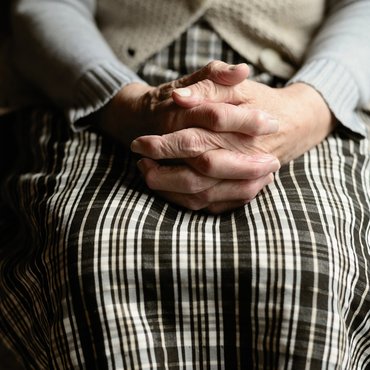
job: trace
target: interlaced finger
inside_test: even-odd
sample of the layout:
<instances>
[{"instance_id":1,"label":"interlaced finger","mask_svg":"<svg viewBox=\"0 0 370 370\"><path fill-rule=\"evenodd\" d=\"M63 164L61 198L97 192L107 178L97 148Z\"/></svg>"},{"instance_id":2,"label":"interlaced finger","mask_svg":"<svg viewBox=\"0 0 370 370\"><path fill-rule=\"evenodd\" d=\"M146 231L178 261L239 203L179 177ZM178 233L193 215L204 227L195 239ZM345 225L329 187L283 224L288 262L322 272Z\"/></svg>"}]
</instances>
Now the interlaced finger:
<instances>
[{"instance_id":1,"label":"interlaced finger","mask_svg":"<svg viewBox=\"0 0 370 370\"><path fill-rule=\"evenodd\" d=\"M256 179L277 171L280 167L280 163L276 157L270 154L260 154L248 155L241 153L223 149L218 149L205 152L198 156L193 158L188 158L184 161L198 172L206 176L214 178L239 180L246 179Z\"/></svg>"},{"instance_id":2,"label":"interlaced finger","mask_svg":"<svg viewBox=\"0 0 370 370\"><path fill-rule=\"evenodd\" d=\"M144 158L138 162L138 166L144 177L149 188L153 190L171 192L176 192L186 194L195 194L206 190L214 186L222 180L213 178L201 174L189 166L183 165L176 165L172 166L162 165L148 158Z\"/></svg>"},{"instance_id":3,"label":"interlaced finger","mask_svg":"<svg viewBox=\"0 0 370 370\"><path fill-rule=\"evenodd\" d=\"M159 194L167 200L178 205L185 207L192 210L198 210L205 209L213 213L218 213L233 209L249 202L256 197L259 192L267 185L273 181L273 176L270 174L255 180L227 180L219 182L214 186L196 194L175 192L160 191Z\"/></svg>"}]
</instances>

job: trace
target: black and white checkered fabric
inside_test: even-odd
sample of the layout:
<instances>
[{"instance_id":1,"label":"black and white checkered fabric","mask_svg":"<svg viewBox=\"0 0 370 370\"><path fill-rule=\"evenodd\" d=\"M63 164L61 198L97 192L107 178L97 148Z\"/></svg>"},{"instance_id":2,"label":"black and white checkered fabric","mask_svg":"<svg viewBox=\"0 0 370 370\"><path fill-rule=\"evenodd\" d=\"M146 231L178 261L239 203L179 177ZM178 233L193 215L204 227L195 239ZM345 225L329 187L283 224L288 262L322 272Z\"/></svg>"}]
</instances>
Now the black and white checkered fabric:
<instances>
[{"instance_id":1,"label":"black and white checkered fabric","mask_svg":"<svg viewBox=\"0 0 370 370\"><path fill-rule=\"evenodd\" d=\"M262 191L250 204L231 213L217 216L183 210L165 202L146 188L131 154L92 131L72 132L64 120L54 112L41 109L19 113L12 128L18 140L12 147L18 156L13 170L2 184L2 203L7 211L0 224L0 338L17 352L29 369L227 369L336 369L357 370L370 368L370 160L368 140L339 129L318 146L280 170L274 182ZM139 72L151 83L162 82L192 71L213 58L236 63L240 58L202 24L191 29L175 43L149 61ZM274 84L276 80L255 70L255 79Z\"/></svg>"}]
</instances>

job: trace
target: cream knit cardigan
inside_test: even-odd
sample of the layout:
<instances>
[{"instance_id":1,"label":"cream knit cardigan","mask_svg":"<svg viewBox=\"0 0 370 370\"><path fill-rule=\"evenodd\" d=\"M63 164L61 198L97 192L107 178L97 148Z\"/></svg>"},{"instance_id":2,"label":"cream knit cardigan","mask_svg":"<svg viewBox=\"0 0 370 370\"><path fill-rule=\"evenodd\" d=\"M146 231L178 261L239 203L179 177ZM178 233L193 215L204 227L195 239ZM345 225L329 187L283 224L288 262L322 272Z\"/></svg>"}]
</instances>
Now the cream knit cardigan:
<instances>
[{"instance_id":1,"label":"cream knit cardigan","mask_svg":"<svg viewBox=\"0 0 370 370\"><path fill-rule=\"evenodd\" d=\"M325 10L325 0L319 0L175 0L99 0L97 12L99 27L118 57L129 67L134 68L148 57L167 45L177 37L202 15L221 36L227 42L242 55L254 63L275 74L286 78L291 76L302 60L304 53L311 38L323 18Z\"/></svg>"}]
</instances>

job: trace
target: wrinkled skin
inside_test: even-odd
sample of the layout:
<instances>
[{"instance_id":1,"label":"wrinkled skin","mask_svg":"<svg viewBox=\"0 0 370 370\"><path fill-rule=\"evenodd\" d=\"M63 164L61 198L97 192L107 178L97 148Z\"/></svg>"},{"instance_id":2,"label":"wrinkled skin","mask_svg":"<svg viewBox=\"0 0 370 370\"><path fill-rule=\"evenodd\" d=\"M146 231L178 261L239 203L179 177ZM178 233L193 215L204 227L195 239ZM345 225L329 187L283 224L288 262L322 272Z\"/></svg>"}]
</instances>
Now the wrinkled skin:
<instances>
[{"instance_id":1,"label":"wrinkled skin","mask_svg":"<svg viewBox=\"0 0 370 370\"><path fill-rule=\"evenodd\" d=\"M334 129L335 121L323 98L311 87L300 82L283 88L273 88L247 79L248 67L244 64L232 66L216 60L193 74L172 82L155 87L135 82L124 87L100 113L99 118L101 130L144 157L138 164L148 186L169 201L193 210L204 209L212 213L220 213L239 207L254 198L265 186L273 181L273 174L280 166L299 156L323 140ZM175 165L162 165L159 159L177 160Z\"/></svg>"}]
</instances>

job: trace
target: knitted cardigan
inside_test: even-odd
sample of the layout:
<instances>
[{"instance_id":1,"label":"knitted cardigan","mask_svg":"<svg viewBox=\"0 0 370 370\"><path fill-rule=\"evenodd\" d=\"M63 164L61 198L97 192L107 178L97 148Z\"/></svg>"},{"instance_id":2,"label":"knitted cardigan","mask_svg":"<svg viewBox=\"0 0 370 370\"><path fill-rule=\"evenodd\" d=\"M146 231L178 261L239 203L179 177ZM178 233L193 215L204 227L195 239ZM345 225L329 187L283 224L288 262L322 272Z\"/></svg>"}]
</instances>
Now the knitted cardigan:
<instances>
[{"instance_id":1,"label":"knitted cardigan","mask_svg":"<svg viewBox=\"0 0 370 370\"><path fill-rule=\"evenodd\" d=\"M0 51L0 114L2 106L19 107L47 99L65 111L71 124L104 106L125 84L140 80L134 71L142 61L174 40L190 25L203 16L220 35L227 42L241 54L264 70L290 79L288 83L303 82L313 86L324 98L334 114L340 122L355 132L365 135L366 131L358 111L370 108L370 71L368 62L370 58L370 0L176 0L12 0L12 38ZM7 44L13 52L9 55Z\"/></svg>"},{"instance_id":2,"label":"knitted cardigan","mask_svg":"<svg viewBox=\"0 0 370 370\"><path fill-rule=\"evenodd\" d=\"M301 64L304 53L314 33L322 21L325 10L325 0L278 0L226 0L169 0L155 1L139 0L135 1L127 0L105 0L98 2L98 21L101 30L118 57L129 67L134 68L148 57L167 45L176 38L198 18L202 15L228 44L253 63L279 76L287 78L293 74L295 67Z\"/></svg>"}]
</instances>

